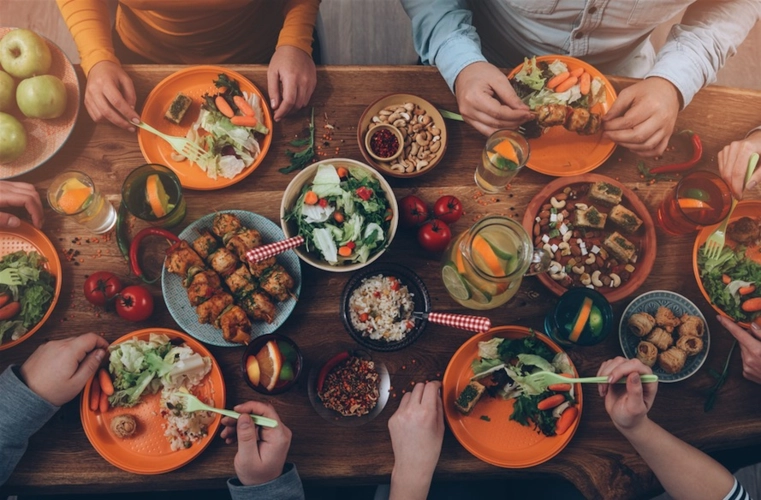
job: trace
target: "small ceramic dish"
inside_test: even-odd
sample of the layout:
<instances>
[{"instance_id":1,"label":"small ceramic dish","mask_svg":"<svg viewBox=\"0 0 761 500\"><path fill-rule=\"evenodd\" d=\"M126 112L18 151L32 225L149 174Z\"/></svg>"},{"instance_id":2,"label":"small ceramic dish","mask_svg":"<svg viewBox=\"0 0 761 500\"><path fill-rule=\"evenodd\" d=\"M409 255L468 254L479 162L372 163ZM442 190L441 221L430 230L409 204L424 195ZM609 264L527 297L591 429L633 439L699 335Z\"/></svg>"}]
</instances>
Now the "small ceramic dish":
<instances>
[{"instance_id":1,"label":"small ceramic dish","mask_svg":"<svg viewBox=\"0 0 761 500\"><path fill-rule=\"evenodd\" d=\"M296 343L287 336L275 333L262 335L253 339L247 346L243 354L241 361L241 369L242 377L250 387L261 394L270 395L274 395L284 393L290 389L296 384L303 369L304 362L302 352ZM255 384L249 371L251 369L249 357L253 356L255 360L257 356L269 341L275 341L280 355L282 364L280 376L285 372L285 365L287 362L290 366L289 380L279 380L273 389L269 390L259 383ZM260 375L260 370L256 375Z\"/></svg>"},{"instance_id":2,"label":"small ceramic dish","mask_svg":"<svg viewBox=\"0 0 761 500\"><path fill-rule=\"evenodd\" d=\"M392 162L402 154L403 150L404 138L401 132L395 126L388 124L379 124L365 135L365 147L369 155L378 162ZM385 156L378 149L384 147L388 147L391 151ZM390 141L387 145L375 143L382 141Z\"/></svg>"}]
</instances>

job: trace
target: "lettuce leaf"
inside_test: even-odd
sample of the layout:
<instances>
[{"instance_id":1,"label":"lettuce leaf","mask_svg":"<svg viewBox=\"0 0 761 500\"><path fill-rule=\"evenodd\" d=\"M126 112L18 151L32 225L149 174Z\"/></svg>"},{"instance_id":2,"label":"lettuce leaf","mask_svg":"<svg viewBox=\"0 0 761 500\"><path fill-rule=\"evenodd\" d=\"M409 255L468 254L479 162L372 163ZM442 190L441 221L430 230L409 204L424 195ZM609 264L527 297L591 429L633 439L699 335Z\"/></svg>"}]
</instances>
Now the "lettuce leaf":
<instances>
[{"instance_id":1,"label":"lettuce leaf","mask_svg":"<svg viewBox=\"0 0 761 500\"><path fill-rule=\"evenodd\" d=\"M542 77L542 72L538 67L536 63L536 57L530 58L532 59L524 58L524 63L522 67L514 77L518 81L534 90L538 91L543 89L546 82L546 79Z\"/></svg>"}]
</instances>

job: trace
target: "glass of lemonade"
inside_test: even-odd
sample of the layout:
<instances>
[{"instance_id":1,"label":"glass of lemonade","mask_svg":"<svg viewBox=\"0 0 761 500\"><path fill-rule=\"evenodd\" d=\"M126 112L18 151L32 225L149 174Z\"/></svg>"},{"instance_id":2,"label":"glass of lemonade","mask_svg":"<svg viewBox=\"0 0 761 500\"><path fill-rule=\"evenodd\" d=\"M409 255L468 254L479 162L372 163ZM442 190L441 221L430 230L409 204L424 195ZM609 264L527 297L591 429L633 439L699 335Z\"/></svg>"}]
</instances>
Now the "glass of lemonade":
<instances>
[{"instance_id":1,"label":"glass of lemonade","mask_svg":"<svg viewBox=\"0 0 761 500\"><path fill-rule=\"evenodd\" d=\"M530 148L526 139L516 131L504 129L495 132L488 138L482 154L482 161L478 164L475 174L475 182L482 191L489 193L497 193L502 191L511 181L528 160L530 155Z\"/></svg>"},{"instance_id":2,"label":"glass of lemonade","mask_svg":"<svg viewBox=\"0 0 761 500\"><path fill-rule=\"evenodd\" d=\"M69 216L78 223L86 227L96 234L106 233L112 229L116 222L116 212L113 206L97 189L89 176L79 171L65 171L53 179L47 191L47 196L50 206L58 213Z\"/></svg>"},{"instance_id":3,"label":"glass of lemonade","mask_svg":"<svg viewBox=\"0 0 761 500\"><path fill-rule=\"evenodd\" d=\"M186 202L183 196L181 184L176 174L167 167L157 164L145 164L132 171L125 180L122 187L122 202L132 215L153 225L167 228L175 226L184 219L186 212Z\"/></svg>"},{"instance_id":4,"label":"glass of lemonade","mask_svg":"<svg viewBox=\"0 0 761 500\"><path fill-rule=\"evenodd\" d=\"M529 236L521 225L513 219L499 216L490 216L482 219L469 229L454 239L445 252L442 261L442 279L451 297L460 304L471 309L484 310L495 308L507 302L517 293L523 277L531 267L533 274L545 271L550 261L548 254L542 249L534 249Z\"/></svg>"}]
</instances>

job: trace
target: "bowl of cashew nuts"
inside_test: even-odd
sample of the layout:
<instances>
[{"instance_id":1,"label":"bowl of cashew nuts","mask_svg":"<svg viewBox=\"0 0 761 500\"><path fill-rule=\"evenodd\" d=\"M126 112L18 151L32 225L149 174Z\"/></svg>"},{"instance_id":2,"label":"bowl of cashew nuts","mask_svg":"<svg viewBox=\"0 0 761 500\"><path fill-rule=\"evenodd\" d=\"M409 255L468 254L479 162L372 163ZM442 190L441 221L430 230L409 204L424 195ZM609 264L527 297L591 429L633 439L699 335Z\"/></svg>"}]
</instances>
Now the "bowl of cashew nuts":
<instances>
[{"instance_id":1,"label":"bowl of cashew nuts","mask_svg":"<svg viewBox=\"0 0 761 500\"><path fill-rule=\"evenodd\" d=\"M444 119L433 104L417 96L408 94L392 94L380 98L370 105L361 116L357 130L357 136L360 149L367 163L383 174L402 178L419 176L429 172L441 161L447 147L447 134ZM368 150L368 136L372 137L378 127L390 126L399 131L403 140L402 151L391 160L380 160Z\"/></svg>"}]
</instances>

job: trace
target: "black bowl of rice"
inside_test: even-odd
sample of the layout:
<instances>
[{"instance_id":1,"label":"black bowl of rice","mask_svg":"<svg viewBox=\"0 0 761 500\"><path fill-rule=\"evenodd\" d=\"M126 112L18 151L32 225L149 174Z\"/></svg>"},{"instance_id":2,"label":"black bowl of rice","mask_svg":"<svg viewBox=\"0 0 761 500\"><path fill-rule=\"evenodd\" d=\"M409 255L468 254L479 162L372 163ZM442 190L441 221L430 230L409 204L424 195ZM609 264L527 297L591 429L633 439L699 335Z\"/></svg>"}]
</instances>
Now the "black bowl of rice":
<instances>
[{"instance_id":1,"label":"black bowl of rice","mask_svg":"<svg viewBox=\"0 0 761 500\"><path fill-rule=\"evenodd\" d=\"M410 345L418 339L427 326L427 320L413 318L413 312L425 313L431 310L430 296L424 283L413 271L406 267L394 264L382 264L369 267L354 274L344 288L341 298L341 316L346 329L355 341L364 347L376 351L388 352L398 350Z\"/></svg>"}]
</instances>

